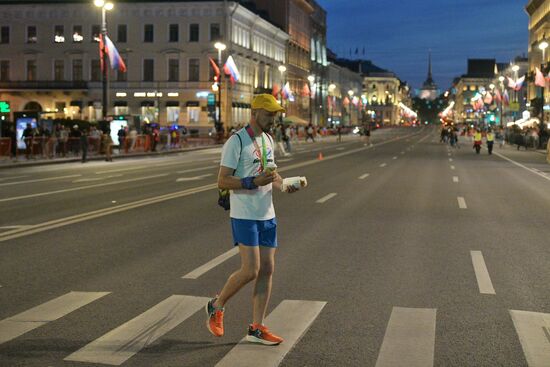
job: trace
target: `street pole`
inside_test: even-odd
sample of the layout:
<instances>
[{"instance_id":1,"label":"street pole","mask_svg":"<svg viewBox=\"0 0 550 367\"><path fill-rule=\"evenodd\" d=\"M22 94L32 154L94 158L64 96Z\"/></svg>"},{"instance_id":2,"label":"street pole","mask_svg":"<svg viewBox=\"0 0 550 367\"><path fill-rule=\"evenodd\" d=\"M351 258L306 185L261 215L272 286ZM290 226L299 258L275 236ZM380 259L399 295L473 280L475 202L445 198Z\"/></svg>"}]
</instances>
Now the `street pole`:
<instances>
[{"instance_id":1,"label":"street pole","mask_svg":"<svg viewBox=\"0 0 550 367\"><path fill-rule=\"evenodd\" d=\"M102 116L103 120L106 120L108 107L108 69L106 49L105 48L107 32L106 15L106 10L104 5L102 8L102 29L101 29L103 45L102 49L103 59L102 82Z\"/></svg>"},{"instance_id":2,"label":"street pole","mask_svg":"<svg viewBox=\"0 0 550 367\"><path fill-rule=\"evenodd\" d=\"M219 105L218 110L217 126L218 136L222 129L222 98L221 100L222 93L221 89L222 83L222 75L224 74L222 70L222 52L221 48L218 48L218 67L220 71L220 74L218 78L218 101Z\"/></svg>"}]
</instances>

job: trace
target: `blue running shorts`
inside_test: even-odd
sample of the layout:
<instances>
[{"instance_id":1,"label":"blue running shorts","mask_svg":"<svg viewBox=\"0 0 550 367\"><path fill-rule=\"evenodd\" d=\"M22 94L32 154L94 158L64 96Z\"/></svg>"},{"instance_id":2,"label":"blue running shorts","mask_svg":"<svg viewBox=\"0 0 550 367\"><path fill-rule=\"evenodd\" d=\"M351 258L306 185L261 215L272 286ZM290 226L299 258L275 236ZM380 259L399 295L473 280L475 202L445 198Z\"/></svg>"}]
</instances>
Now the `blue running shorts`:
<instances>
[{"instance_id":1,"label":"blue running shorts","mask_svg":"<svg viewBox=\"0 0 550 367\"><path fill-rule=\"evenodd\" d=\"M246 246L261 246L273 248L277 248L277 237L276 233L277 223L276 218L268 220L252 220L231 218L232 231L233 235L233 242L236 247L239 243Z\"/></svg>"}]
</instances>

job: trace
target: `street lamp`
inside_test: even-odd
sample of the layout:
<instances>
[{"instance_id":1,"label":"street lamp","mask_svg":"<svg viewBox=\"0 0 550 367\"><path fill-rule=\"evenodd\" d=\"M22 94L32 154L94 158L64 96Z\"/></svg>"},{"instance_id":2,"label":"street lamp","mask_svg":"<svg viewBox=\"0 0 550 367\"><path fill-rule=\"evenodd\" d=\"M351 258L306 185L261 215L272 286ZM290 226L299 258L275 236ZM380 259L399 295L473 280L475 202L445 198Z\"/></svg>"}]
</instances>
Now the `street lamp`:
<instances>
[{"instance_id":1,"label":"street lamp","mask_svg":"<svg viewBox=\"0 0 550 367\"><path fill-rule=\"evenodd\" d=\"M94 5L102 9L102 24L101 28L102 42L102 59L103 57L102 63L103 67L102 74L102 116L104 121L107 115L108 103L108 75L107 58L107 54L105 48L105 39L107 34L106 11L112 11L115 5L111 2L105 2L105 0L94 0Z\"/></svg>"},{"instance_id":2,"label":"street lamp","mask_svg":"<svg viewBox=\"0 0 550 367\"><path fill-rule=\"evenodd\" d=\"M545 129L546 126L544 122L544 106L546 102L545 99L545 90L544 86L541 86L541 99L542 99L540 115L541 115L540 124L540 130ZM538 48L542 51L541 70L542 73L545 73L545 62L546 64L545 57L545 52L549 45L544 39L539 45ZM540 144L542 144L542 140L540 138L539 140Z\"/></svg>"},{"instance_id":3,"label":"street lamp","mask_svg":"<svg viewBox=\"0 0 550 367\"><path fill-rule=\"evenodd\" d=\"M351 125L351 112L352 98L354 94L354 91L350 89L349 91L348 89L349 100L348 109L349 117L348 124Z\"/></svg>"},{"instance_id":4,"label":"street lamp","mask_svg":"<svg viewBox=\"0 0 550 367\"><path fill-rule=\"evenodd\" d=\"M312 90L313 92L313 87L315 79L315 76L313 75L309 75L307 78L310 83L310 94L309 113L309 118L311 126L313 123L313 114L312 110L313 100L314 96Z\"/></svg>"},{"instance_id":5,"label":"street lamp","mask_svg":"<svg viewBox=\"0 0 550 367\"><path fill-rule=\"evenodd\" d=\"M222 132L223 125L221 117L222 117L222 108L221 91L222 89L221 84L222 74L223 76L222 67L222 53L226 48L226 44L219 42L215 42L214 46L218 51L218 67L220 71L220 75L218 77L217 83L218 101L219 105L218 110L218 115L216 123L216 130L218 134L219 139Z\"/></svg>"}]
</instances>

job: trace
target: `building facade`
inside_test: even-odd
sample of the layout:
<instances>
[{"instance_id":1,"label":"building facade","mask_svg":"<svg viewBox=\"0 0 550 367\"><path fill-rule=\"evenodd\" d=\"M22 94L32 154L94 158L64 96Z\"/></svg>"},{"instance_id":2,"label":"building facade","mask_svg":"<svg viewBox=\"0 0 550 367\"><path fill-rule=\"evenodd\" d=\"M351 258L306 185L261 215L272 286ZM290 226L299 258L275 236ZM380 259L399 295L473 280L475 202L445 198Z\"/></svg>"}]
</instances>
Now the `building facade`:
<instances>
[{"instance_id":1,"label":"building facade","mask_svg":"<svg viewBox=\"0 0 550 367\"><path fill-rule=\"evenodd\" d=\"M241 75L239 82L231 83L226 78L222 83L221 119L227 127L248 122L252 95L258 91L272 89L278 66L285 63L288 34L235 2L213 1L183 1L165 2L152 0L148 2L116 2L114 10L107 12L108 35L117 47L127 66L127 73L109 70L109 96L108 115L126 115L130 123L158 123L162 125L183 125L200 128L214 127L215 113L208 113L207 99L212 90L214 72L209 62L209 57L217 61L218 53L214 46L215 41L224 41L227 47L223 54L223 62L232 54ZM101 21L101 11L90 1L83 2L66 0L61 4L48 4L43 1L4 1L0 7L0 16L4 38L0 44L2 72L0 76L0 99L9 101L13 111L38 111L44 117L77 118L92 121L101 119L102 101L102 89L98 39Z\"/></svg>"}]
</instances>

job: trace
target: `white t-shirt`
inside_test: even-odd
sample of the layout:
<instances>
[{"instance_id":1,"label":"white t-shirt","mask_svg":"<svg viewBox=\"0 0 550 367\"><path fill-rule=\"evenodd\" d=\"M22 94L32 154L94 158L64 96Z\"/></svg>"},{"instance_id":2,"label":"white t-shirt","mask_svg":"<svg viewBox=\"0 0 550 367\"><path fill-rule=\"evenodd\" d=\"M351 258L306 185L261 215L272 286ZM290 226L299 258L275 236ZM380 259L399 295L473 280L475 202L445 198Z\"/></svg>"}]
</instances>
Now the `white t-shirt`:
<instances>
[{"instance_id":1,"label":"white t-shirt","mask_svg":"<svg viewBox=\"0 0 550 367\"><path fill-rule=\"evenodd\" d=\"M254 137L260 150L259 153L253 143L245 128L243 128L230 137L224 145L222 152L221 165L229 168L236 169L234 176L241 178L253 176L257 176L261 174L261 164L262 136ZM275 218L275 213L272 200L272 183L265 186L261 186L254 190L240 189L231 191L230 200L230 217L237 219L260 220L269 220ZM267 162L274 162L274 149L271 137L263 133L263 139L266 147L267 157Z\"/></svg>"}]
</instances>

